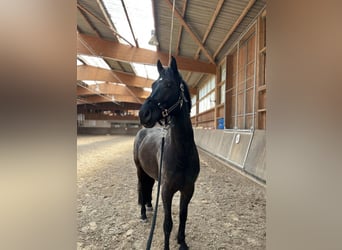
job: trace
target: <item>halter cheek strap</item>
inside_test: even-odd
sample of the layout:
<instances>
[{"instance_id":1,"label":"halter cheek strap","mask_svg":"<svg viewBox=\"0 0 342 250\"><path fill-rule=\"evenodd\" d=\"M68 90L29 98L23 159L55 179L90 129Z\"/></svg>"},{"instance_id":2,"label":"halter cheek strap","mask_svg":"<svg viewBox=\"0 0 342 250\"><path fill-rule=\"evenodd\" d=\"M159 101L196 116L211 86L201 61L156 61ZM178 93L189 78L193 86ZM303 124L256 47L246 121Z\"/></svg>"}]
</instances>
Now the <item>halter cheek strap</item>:
<instances>
[{"instance_id":1,"label":"halter cheek strap","mask_svg":"<svg viewBox=\"0 0 342 250\"><path fill-rule=\"evenodd\" d=\"M160 105L157 106L163 110L161 111L162 113L163 118L168 117L171 112L175 109L176 109L179 104L181 109L182 105L183 105L183 99L180 97L176 103L169 108L167 109L162 109L160 106Z\"/></svg>"},{"instance_id":2,"label":"halter cheek strap","mask_svg":"<svg viewBox=\"0 0 342 250\"><path fill-rule=\"evenodd\" d=\"M180 88L181 92L178 99L176 103L174 103L171 107L167 108L162 107L161 103L157 103L153 98L149 97L148 100L150 102L154 105L158 107L161 111L162 117L164 120L164 126L165 126L169 123L169 119L170 113L178 107L178 105L182 108L184 102L188 102L187 98L185 97L184 90L184 83L180 83ZM163 125L160 119L158 122L161 125Z\"/></svg>"},{"instance_id":3,"label":"halter cheek strap","mask_svg":"<svg viewBox=\"0 0 342 250\"><path fill-rule=\"evenodd\" d=\"M187 101L184 94L184 85L182 82L180 85L181 93L177 102L167 109L164 109L162 108L160 103L157 104L160 109L162 110L162 114L163 118L164 118L168 117L171 112L175 109L176 109L178 105L179 105L181 109L183 105L183 101L187 102Z\"/></svg>"}]
</instances>

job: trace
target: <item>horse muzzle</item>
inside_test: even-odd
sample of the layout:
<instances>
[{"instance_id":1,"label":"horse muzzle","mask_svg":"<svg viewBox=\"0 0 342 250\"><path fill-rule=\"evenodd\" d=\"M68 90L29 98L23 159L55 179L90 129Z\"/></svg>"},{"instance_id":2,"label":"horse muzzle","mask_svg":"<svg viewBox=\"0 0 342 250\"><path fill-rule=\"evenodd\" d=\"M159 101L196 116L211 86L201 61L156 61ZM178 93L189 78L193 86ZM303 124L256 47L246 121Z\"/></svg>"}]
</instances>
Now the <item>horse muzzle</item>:
<instances>
[{"instance_id":1,"label":"horse muzzle","mask_svg":"<svg viewBox=\"0 0 342 250\"><path fill-rule=\"evenodd\" d=\"M151 128L154 127L157 121L153 114L153 109L146 107L142 106L142 107L139 112L140 123L145 127L147 128Z\"/></svg>"}]
</instances>

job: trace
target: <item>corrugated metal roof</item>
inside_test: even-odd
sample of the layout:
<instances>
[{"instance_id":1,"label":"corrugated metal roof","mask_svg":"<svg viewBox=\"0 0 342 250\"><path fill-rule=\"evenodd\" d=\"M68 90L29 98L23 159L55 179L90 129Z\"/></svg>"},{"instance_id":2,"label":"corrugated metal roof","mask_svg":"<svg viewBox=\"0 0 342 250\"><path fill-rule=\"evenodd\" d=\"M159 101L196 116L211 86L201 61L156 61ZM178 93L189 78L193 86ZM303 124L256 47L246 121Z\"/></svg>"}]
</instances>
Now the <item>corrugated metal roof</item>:
<instances>
[{"instance_id":1,"label":"corrugated metal roof","mask_svg":"<svg viewBox=\"0 0 342 250\"><path fill-rule=\"evenodd\" d=\"M218 14L206 40L203 45L210 55L214 55L218 48L221 44L225 37L248 4L250 0L225 0ZM83 13L78 9L77 24L80 32L95 36L97 35L93 27L98 31L98 35L106 40L118 41L107 23L106 19L97 1L91 0L77 0L79 4L88 10L93 14ZM187 7L183 18L200 42L202 41L220 0L187 0ZM158 50L168 54L169 50L172 8L166 1L172 2L172 0L152 0L154 9L157 39L159 43ZM266 5L266 0L256 0L254 4L229 38L215 58L216 63L219 63L231 48L235 46L236 42L252 23L260 12ZM195 59L199 46L190 34L183 27L179 48L179 56L191 58ZM190 73L186 71L181 71L183 78L186 79L188 84L193 87L206 79L207 74L199 73ZM182 26L175 14L173 22L171 53L176 56L178 35ZM106 59L106 61L111 68L115 70L132 73L134 74L134 70L129 63L119 62L114 59ZM175 0L176 8L182 14L185 0ZM201 50L198 60L209 62L208 57ZM105 24L104 23L98 20L103 20Z\"/></svg>"},{"instance_id":2,"label":"corrugated metal roof","mask_svg":"<svg viewBox=\"0 0 342 250\"><path fill-rule=\"evenodd\" d=\"M249 0L229 0L224 2L222 7L208 36L204 45L209 54L213 55L242 12L248 4ZM204 35L207 30L217 5L219 1L195 0L188 0L187 7L184 17L184 19L201 42ZM163 51L168 53L169 49L172 8L164 1L154 0L158 38L159 42L159 50ZM215 58L216 62L220 62L227 51L237 40L255 18L260 11L266 4L266 0L257 0L248 12L221 50ZM183 29L179 49L180 55L188 57L194 58L199 47L192 37L185 29ZM175 14L174 19L174 26L172 36L172 54L176 54L177 40L178 34L180 27L180 23ZM181 14L183 9L184 0L176 1L176 8ZM190 77L187 84L191 85L196 84L198 80L196 77ZM205 54L201 50L199 59L208 62L210 61Z\"/></svg>"},{"instance_id":3,"label":"corrugated metal roof","mask_svg":"<svg viewBox=\"0 0 342 250\"><path fill-rule=\"evenodd\" d=\"M110 40L117 41L117 39L113 32L110 28L108 23L100 7L97 3L97 1L91 0L82 0L78 1L78 3L81 8L78 8L78 19L80 15L81 16L83 17L83 22L79 23L78 24L79 29L83 31L84 30L86 29L88 33L83 32L87 34L96 36L98 34L91 27L91 25L96 29L98 33L102 38Z\"/></svg>"},{"instance_id":4,"label":"corrugated metal roof","mask_svg":"<svg viewBox=\"0 0 342 250\"><path fill-rule=\"evenodd\" d=\"M96 33L87 20L78 8L77 17L77 25L81 32L85 34L90 35L96 36Z\"/></svg>"}]
</instances>

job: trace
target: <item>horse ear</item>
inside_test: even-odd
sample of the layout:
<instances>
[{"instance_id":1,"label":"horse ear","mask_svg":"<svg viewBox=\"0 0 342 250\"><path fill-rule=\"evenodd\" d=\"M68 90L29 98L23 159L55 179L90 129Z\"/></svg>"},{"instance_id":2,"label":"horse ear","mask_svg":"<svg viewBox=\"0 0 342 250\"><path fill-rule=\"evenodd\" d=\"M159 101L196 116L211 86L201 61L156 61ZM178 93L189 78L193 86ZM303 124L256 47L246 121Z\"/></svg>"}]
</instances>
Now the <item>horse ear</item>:
<instances>
[{"instance_id":1,"label":"horse ear","mask_svg":"<svg viewBox=\"0 0 342 250\"><path fill-rule=\"evenodd\" d=\"M157 66L159 74L161 74L161 73L164 69L159 59L157 62Z\"/></svg>"},{"instance_id":2,"label":"horse ear","mask_svg":"<svg viewBox=\"0 0 342 250\"><path fill-rule=\"evenodd\" d=\"M172 55L171 60L171 67L175 73L178 73L178 70L176 61L174 57Z\"/></svg>"}]
</instances>

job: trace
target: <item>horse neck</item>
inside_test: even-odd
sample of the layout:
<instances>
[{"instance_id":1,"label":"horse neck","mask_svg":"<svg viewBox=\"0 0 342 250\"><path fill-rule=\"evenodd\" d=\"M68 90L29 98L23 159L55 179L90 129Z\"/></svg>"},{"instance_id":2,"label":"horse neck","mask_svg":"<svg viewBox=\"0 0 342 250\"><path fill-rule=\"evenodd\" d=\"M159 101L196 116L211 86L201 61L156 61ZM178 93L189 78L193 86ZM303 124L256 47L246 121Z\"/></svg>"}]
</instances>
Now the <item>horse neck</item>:
<instances>
[{"instance_id":1,"label":"horse neck","mask_svg":"<svg viewBox=\"0 0 342 250\"><path fill-rule=\"evenodd\" d=\"M176 148L187 148L190 144L194 142L192 125L190 119L189 114L185 107L183 107L181 111L176 115L172 117L171 136L171 140L172 144L176 146Z\"/></svg>"}]
</instances>

